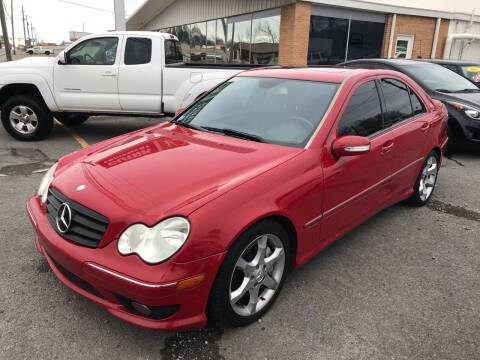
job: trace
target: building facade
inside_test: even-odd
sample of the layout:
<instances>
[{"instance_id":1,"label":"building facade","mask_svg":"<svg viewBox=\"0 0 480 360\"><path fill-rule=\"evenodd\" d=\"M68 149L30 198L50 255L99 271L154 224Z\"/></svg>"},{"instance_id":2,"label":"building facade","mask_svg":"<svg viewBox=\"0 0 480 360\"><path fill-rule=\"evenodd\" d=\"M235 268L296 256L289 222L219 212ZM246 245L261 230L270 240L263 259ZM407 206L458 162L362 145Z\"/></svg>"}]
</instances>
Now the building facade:
<instances>
[{"instance_id":1,"label":"building facade","mask_svg":"<svg viewBox=\"0 0 480 360\"><path fill-rule=\"evenodd\" d=\"M474 11L475 0L463 0L460 5L447 0L424 0L420 9L417 0L330 0L306 1L284 0L149 0L127 20L127 30L140 30L161 31L175 34L180 40L185 60L190 62L234 64L252 64L298 66L324 64L336 64L346 60L364 58L442 58L480 60L480 15Z\"/></svg>"}]
</instances>

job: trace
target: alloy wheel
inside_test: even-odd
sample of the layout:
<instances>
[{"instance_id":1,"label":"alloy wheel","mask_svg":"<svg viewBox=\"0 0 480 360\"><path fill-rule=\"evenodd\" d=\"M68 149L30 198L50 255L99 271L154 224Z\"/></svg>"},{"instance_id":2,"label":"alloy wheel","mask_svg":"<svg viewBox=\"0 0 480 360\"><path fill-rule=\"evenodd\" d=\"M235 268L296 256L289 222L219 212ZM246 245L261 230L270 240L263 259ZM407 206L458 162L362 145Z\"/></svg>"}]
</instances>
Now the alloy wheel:
<instances>
[{"instance_id":1,"label":"alloy wheel","mask_svg":"<svg viewBox=\"0 0 480 360\"><path fill-rule=\"evenodd\" d=\"M230 303L235 313L241 316L253 316L263 309L273 298L281 282L284 273L285 265L285 250L282 242L279 237L273 234L264 234L253 240L244 250L236 262L231 278L229 291Z\"/></svg>"},{"instance_id":2,"label":"alloy wheel","mask_svg":"<svg viewBox=\"0 0 480 360\"><path fill-rule=\"evenodd\" d=\"M419 183L419 196L422 201L426 201L431 195L433 191L435 185L438 172L438 162L436 156L430 155L422 171Z\"/></svg>"},{"instance_id":3,"label":"alloy wheel","mask_svg":"<svg viewBox=\"0 0 480 360\"><path fill-rule=\"evenodd\" d=\"M23 105L17 105L12 108L9 115L10 122L13 128L18 132L22 134L31 134L37 129L38 123L38 119L34 111L30 107Z\"/></svg>"}]
</instances>

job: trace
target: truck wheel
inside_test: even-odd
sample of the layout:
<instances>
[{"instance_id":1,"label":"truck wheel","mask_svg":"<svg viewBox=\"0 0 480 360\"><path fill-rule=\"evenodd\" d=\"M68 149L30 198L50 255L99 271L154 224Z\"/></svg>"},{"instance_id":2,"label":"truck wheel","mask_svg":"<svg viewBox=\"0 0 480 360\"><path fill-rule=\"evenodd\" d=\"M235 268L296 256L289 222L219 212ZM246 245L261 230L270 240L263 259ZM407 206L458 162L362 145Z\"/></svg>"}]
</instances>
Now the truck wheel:
<instances>
[{"instance_id":1,"label":"truck wheel","mask_svg":"<svg viewBox=\"0 0 480 360\"><path fill-rule=\"evenodd\" d=\"M50 55L50 51L45 51L46 56L47 55Z\"/></svg>"},{"instance_id":2,"label":"truck wheel","mask_svg":"<svg viewBox=\"0 0 480 360\"><path fill-rule=\"evenodd\" d=\"M88 115L80 114L59 113L55 115L55 118L60 122L68 126L76 126L80 125L86 121L89 117Z\"/></svg>"},{"instance_id":3,"label":"truck wheel","mask_svg":"<svg viewBox=\"0 0 480 360\"><path fill-rule=\"evenodd\" d=\"M30 56L31 55L33 54L33 50L32 52L31 50L27 52Z\"/></svg>"},{"instance_id":4,"label":"truck wheel","mask_svg":"<svg viewBox=\"0 0 480 360\"><path fill-rule=\"evenodd\" d=\"M19 140L26 141L41 140L49 135L53 127L53 119L51 114L42 102L38 98L28 95L17 95L7 100L4 104L1 110L1 119L4 127L10 135Z\"/></svg>"}]
</instances>

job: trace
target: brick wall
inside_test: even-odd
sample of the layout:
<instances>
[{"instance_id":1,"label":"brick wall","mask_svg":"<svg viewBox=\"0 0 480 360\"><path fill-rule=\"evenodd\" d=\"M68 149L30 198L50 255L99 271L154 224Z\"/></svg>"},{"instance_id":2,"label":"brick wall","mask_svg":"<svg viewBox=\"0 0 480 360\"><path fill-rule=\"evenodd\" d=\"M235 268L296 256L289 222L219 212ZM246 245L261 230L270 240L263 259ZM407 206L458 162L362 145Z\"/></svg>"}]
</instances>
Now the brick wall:
<instances>
[{"instance_id":1,"label":"brick wall","mask_svg":"<svg viewBox=\"0 0 480 360\"><path fill-rule=\"evenodd\" d=\"M436 18L405 15L397 15L397 17L391 55L393 57L395 49L397 34L414 34L414 42L412 54L412 59L416 59L419 55L423 58L430 58L432 49L436 23ZM445 41L448 33L449 21L450 20L442 19L439 31L436 54L436 58L442 58ZM388 14L384 37L384 44L382 54L383 57L388 57L388 48L390 37L393 14Z\"/></svg>"},{"instance_id":2,"label":"brick wall","mask_svg":"<svg viewBox=\"0 0 480 360\"><path fill-rule=\"evenodd\" d=\"M279 64L285 66L306 66L307 64L309 33L310 24L311 4L312 3L300 1L292 4L281 7L280 41L279 48Z\"/></svg>"}]
</instances>

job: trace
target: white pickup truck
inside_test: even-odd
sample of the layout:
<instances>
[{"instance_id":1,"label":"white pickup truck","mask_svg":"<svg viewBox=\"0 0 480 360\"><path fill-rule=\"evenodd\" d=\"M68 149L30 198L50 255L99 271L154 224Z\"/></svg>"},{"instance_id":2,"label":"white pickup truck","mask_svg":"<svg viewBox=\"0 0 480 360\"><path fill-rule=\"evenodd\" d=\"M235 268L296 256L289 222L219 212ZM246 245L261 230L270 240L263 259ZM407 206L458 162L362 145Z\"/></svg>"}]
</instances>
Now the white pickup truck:
<instances>
[{"instance_id":1,"label":"white pickup truck","mask_svg":"<svg viewBox=\"0 0 480 360\"><path fill-rule=\"evenodd\" d=\"M68 125L80 125L92 115L108 114L112 115L161 116L174 113L180 108L189 104L202 94L224 80L245 69L245 67L227 67L184 64L180 44L174 35L155 32L130 32L111 32L86 36L71 45L55 57L33 57L0 64L0 96L1 118L4 128L14 137L20 140L38 140L47 137L53 126L53 116L59 121Z\"/></svg>"}]
</instances>

